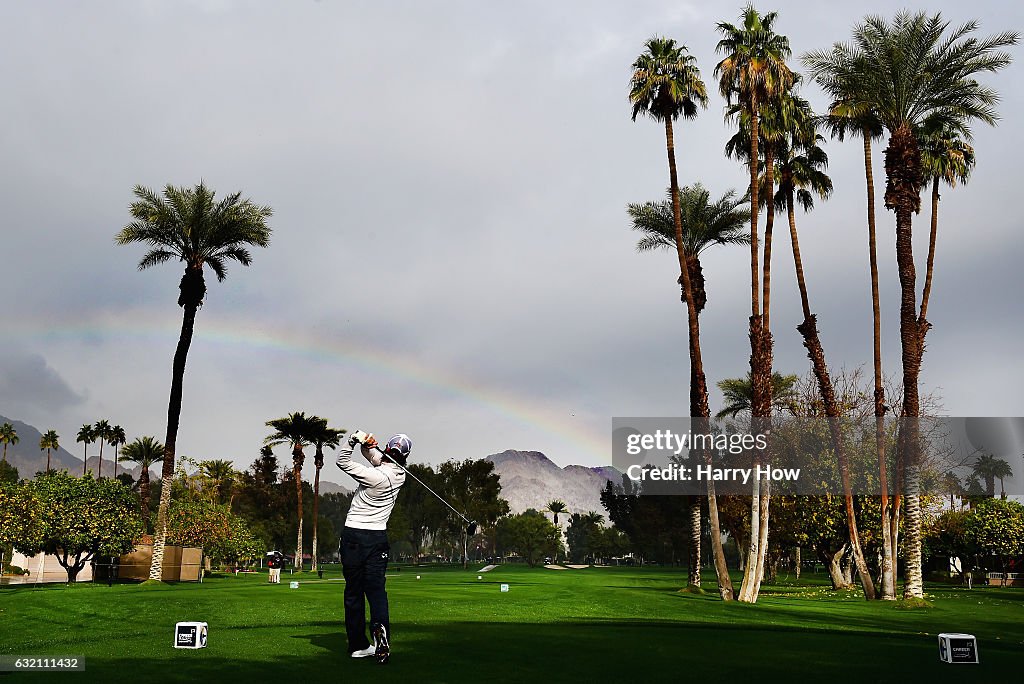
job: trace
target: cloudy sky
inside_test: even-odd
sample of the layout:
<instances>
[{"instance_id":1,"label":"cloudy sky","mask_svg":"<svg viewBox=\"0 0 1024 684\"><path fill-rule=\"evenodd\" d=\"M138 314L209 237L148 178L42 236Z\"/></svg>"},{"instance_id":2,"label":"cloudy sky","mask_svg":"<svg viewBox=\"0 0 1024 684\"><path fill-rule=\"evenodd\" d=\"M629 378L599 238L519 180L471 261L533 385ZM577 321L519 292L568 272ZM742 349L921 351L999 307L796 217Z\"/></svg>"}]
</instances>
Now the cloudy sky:
<instances>
[{"instance_id":1,"label":"cloudy sky","mask_svg":"<svg viewBox=\"0 0 1024 684\"><path fill-rule=\"evenodd\" d=\"M73 453L78 426L105 417L135 435L164 436L171 361L182 314L176 303L180 264L137 272L142 246L116 247L112 237L126 222L132 186L192 185L202 179L221 194L237 190L274 208L272 245L210 287L188 360L178 452L197 459L230 458L244 469L258 453L267 420L300 410L326 416L337 426L413 436L415 456L428 461L476 457L511 448L543 451L560 465L608 463L611 416L686 415L685 319L671 253L636 254L625 205L663 197L667 176L662 127L649 120L631 121L626 93L631 63L653 33L687 43L712 91L709 110L675 130L682 183L703 182L716 195L745 184L745 168L721 154L729 132L714 82L716 23L740 12L684 2L217 2L3 3L0 12L4 126L0 126L0 195L5 313L0 332L0 413L60 433ZM944 193L931 333L922 378L951 415L1022 415L1020 220L1014 213L1024 101L1019 62L990 80L1003 96L1001 127L976 130L977 168L970 184ZM807 276L830 364L852 368L871 362L871 321L860 146L828 144L836 195L800 221ZM748 357L749 251L723 248L706 254L709 302L702 326L709 381L744 374ZM796 55L845 39L864 13L892 11L882 3L779 2L777 29L789 36ZM799 308L787 237L777 239L772 316L777 370L802 373L808 368L798 334ZM888 371L899 371L898 300L891 213L880 213L885 360ZM955 23L978 17L984 33L1024 26L1024 10L995 2L929 2ZM922 269L928 209L917 220ZM819 109L827 102L814 86L803 92Z\"/></svg>"}]
</instances>

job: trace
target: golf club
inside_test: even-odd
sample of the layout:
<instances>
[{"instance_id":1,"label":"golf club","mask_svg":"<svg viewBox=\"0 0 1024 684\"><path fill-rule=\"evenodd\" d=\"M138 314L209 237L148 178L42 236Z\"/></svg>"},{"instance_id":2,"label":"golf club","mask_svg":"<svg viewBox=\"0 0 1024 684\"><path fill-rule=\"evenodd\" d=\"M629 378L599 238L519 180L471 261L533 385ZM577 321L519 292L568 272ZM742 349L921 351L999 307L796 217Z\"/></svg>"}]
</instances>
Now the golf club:
<instances>
[{"instance_id":1,"label":"golf club","mask_svg":"<svg viewBox=\"0 0 1024 684\"><path fill-rule=\"evenodd\" d=\"M476 532L478 525L476 521L470 520L467 516L460 512L404 466L392 459L387 454L378 444L372 447L377 450L380 454L390 462L395 465L425 488L446 506L463 520L467 523L467 537L472 537Z\"/></svg>"}]
</instances>

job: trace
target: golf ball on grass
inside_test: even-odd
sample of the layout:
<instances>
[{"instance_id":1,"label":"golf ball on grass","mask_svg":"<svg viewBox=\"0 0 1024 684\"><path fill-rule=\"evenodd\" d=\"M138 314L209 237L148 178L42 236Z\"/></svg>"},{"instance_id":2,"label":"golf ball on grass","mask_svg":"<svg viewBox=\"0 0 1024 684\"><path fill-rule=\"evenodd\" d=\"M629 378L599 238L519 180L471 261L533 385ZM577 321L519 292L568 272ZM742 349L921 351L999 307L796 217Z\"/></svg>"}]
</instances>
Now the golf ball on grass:
<instances>
[{"instance_id":1,"label":"golf ball on grass","mask_svg":"<svg viewBox=\"0 0 1024 684\"><path fill-rule=\"evenodd\" d=\"M420 580L421 576L420 578L420 575L417 575L416 578L418 580Z\"/></svg>"}]
</instances>

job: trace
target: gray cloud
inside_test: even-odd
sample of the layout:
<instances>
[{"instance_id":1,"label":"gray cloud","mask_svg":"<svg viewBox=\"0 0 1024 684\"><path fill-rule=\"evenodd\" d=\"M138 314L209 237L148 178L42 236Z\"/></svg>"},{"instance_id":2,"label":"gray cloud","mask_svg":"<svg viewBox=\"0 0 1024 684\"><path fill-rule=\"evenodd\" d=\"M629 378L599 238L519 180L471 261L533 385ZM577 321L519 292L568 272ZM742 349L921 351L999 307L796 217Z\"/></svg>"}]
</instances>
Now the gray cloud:
<instances>
[{"instance_id":1,"label":"gray cloud","mask_svg":"<svg viewBox=\"0 0 1024 684\"><path fill-rule=\"evenodd\" d=\"M0 60L8 100L0 140L6 163L0 167L8 320L0 339L32 350L82 393L35 389L38 408L61 412L65 431L105 416L134 434L164 435L171 358L182 313L175 304L180 264L136 272L143 248L114 246L112 236L126 221L132 185L192 184L202 178L221 193L237 190L275 208L273 245L210 287L189 358L180 441L184 454L252 461L269 420L294 409L321 413L349 428L408 431L424 459L477 456L509 448L546 450L557 462L601 463L611 415L686 413L685 323L671 254L636 255L624 205L662 197L667 180L663 128L650 121L630 122L626 90L630 64L654 32L677 37L694 53L712 94L709 111L676 127L681 181L704 183L716 194L745 185L745 169L721 154L729 133L713 80L715 23L740 11L650 0L640 3L313 3L155 2L83 7L41 3L6 6L4 24L18 26L3 50L22 59ZM1022 102L1017 64L990 81L1002 94L1003 126L976 129L977 170L970 185L943 192L940 251L923 382L941 391L951 414L1024 414L1024 402L1010 389L1021 368L1015 348L1022 331L1013 196ZM871 333L862 165L858 144L828 143L836 195L798 220L811 293L830 364L853 366L870 363ZM709 382L747 371L748 261L743 249L721 249L705 258L710 302L702 323ZM779 24L797 53L848 38L850 27L866 12L892 13L881 1L846 9L806 2L781 2ZM799 313L785 221L777 222L773 306L777 369L798 372L808 367L795 327ZM898 300L891 217L879 205L886 368L899 368ZM1021 9L977 2L969 10L987 32L1024 24ZM922 267L928 209L915 219ZM937 3L953 22L968 18L957 3ZM804 91L817 107L827 101L810 86ZM875 176L883 187L879 147Z\"/></svg>"}]
</instances>

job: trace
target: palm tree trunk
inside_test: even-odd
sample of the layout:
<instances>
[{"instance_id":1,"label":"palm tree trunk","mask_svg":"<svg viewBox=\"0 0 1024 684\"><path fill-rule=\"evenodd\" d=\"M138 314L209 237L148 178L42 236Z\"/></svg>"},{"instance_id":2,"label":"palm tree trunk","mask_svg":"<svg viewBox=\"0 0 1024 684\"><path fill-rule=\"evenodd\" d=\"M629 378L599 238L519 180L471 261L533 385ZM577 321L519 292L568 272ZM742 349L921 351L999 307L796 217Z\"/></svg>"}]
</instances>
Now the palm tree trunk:
<instances>
[{"instance_id":1,"label":"palm tree trunk","mask_svg":"<svg viewBox=\"0 0 1024 684\"><path fill-rule=\"evenodd\" d=\"M140 507L144 529L147 533L150 529L150 514L149 510L150 502L150 486L148 469L143 463L143 469L140 475L140 495L141 493Z\"/></svg>"},{"instance_id":2,"label":"palm tree trunk","mask_svg":"<svg viewBox=\"0 0 1024 684\"><path fill-rule=\"evenodd\" d=\"M318 551L318 519L319 490L320 472L323 465L317 465L315 473L314 488L313 513L312 516L313 520L312 543L312 562L311 571L316 572L318 565L317 555Z\"/></svg>"},{"instance_id":3,"label":"palm tree trunk","mask_svg":"<svg viewBox=\"0 0 1024 684\"><path fill-rule=\"evenodd\" d=\"M293 475L296 483L297 501L297 513L298 521L296 554L293 565L297 568L301 570L302 566L303 532L303 501L302 492L301 471L297 461L293 466Z\"/></svg>"},{"instance_id":4,"label":"palm tree trunk","mask_svg":"<svg viewBox=\"0 0 1024 684\"><path fill-rule=\"evenodd\" d=\"M196 314L200 301L188 301L184 303L182 326L172 366L172 382L168 410L168 419L161 479L161 492L158 510L158 516L153 545L153 551L149 579L158 581L162 580L162 567L167 535L167 518L174 474L176 440L179 424L183 390L183 380L188 351L192 340ZM196 280L197 276L187 270L180 287L184 291L187 286L187 279ZM202 281L202 271L198 271L198 280Z\"/></svg>"},{"instance_id":5,"label":"palm tree trunk","mask_svg":"<svg viewBox=\"0 0 1024 684\"><path fill-rule=\"evenodd\" d=\"M903 126L892 133L886 153L886 169L887 175L886 206L896 212L896 253L901 292L900 321L904 394L902 415L905 419L905 435L901 441L905 473L906 501L906 580L904 590L904 597L923 597L923 580L921 562L921 515L917 467L920 447L918 419L920 412L918 381L920 372L922 338L918 324L916 305L916 275L913 255L912 232L912 216L920 207L921 164L919 147L910 126Z\"/></svg>"},{"instance_id":6,"label":"palm tree trunk","mask_svg":"<svg viewBox=\"0 0 1024 684\"><path fill-rule=\"evenodd\" d=\"M118 460L117 454L118 452L118 447L116 443L114 446L115 450L114 467L114 474L113 476L116 481L117 476Z\"/></svg>"},{"instance_id":7,"label":"palm tree trunk","mask_svg":"<svg viewBox=\"0 0 1024 684\"><path fill-rule=\"evenodd\" d=\"M102 479L102 462L103 446L104 442L101 438L100 442L100 446L99 461L98 466L97 479Z\"/></svg>"},{"instance_id":8,"label":"palm tree trunk","mask_svg":"<svg viewBox=\"0 0 1024 684\"><path fill-rule=\"evenodd\" d=\"M764 429L770 431L772 343L770 328L770 295L772 243L774 220L774 160L770 144L765 150L766 179L767 191L766 203L767 207L762 270L762 345L763 349L760 380L764 413L753 414L764 417ZM764 575L768 544L770 501L770 481L766 476L760 488L758 545L755 571L751 586L751 602L756 602Z\"/></svg>"},{"instance_id":9,"label":"palm tree trunk","mask_svg":"<svg viewBox=\"0 0 1024 684\"><path fill-rule=\"evenodd\" d=\"M870 600L875 598L874 588L860 542L850 482L849 467L839 423L840 412L816 324L816 315L811 312L796 227L794 200L792 184L788 184L786 194L787 212L795 270L802 305L804 320L797 328L803 338L823 402L825 414L829 421L830 436L841 474L849 539L854 559L860 576L865 597Z\"/></svg>"},{"instance_id":10,"label":"palm tree trunk","mask_svg":"<svg viewBox=\"0 0 1024 684\"><path fill-rule=\"evenodd\" d=\"M924 346L924 338L931 326L926 318L932 285L937 234L938 214L940 196L939 191L939 178L936 174L932 184L931 209L931 220L929 246L926 268L925 284L923 291L918 324L921 336L921 353L923 356Z\"/></svg>"},{"instance_id":11,"label":"palm tree trunk","mask_svg":"<svg viewBox=\"0 0 1024 684\"><path fill-rule=\"evenodd\" d=\"M890 506L887 462L886 455L884 417L886 413L881 354L881 324L875 214L875 196L870 126L864 126L862 130L866 181L870 271L872 297L873 327L874 410L876 422L875 431L875 441L879 472L882 542L881 581L881 600L895 600L895 546L892 539L892 520L893 512Z\"/></svg>"},{"instance_id":12,"label":"palm tree trunk","mask_svg":"<svg viewBox=\"0 0 1024 684\"><path fill-rule=\"evenodd\" d=\"M672 121L671 117L666 117L665 124L667 154L670 174L670 190L676 239L677 254L686 302L688 328L690 367L690 408L691 416L706 419L710 417L710 411L707 388L701 353L698 315L684 245L682 227ZM725 575L718 573L718 582L720 593L725 600L730 600L732 596L731 582L726 571ZM716 562L716 573L719 568Z\"/></svg>"},{"instance_id":13,"label":"palm tree trunk","mask_svg":"<svg viewBox=\"0 0 1024 684\"><path fill-rule=\"evenodd\" d=\"M50 448L47 448L47 463L46 472L49 473L51 469L51 453Z\"/></svg>"},{"instance_id":14,"label":"palm tree trunk","mask_svg":"<svg viewBox=\"0 0 1024 684\"><path fill-rule=\"evenodd\" d=\"M83 478L86 474L87 462L87 443L84 444L83 467Z\"/></svg>"},{"instance_id":15,"label":"palm tree trunk","mask_svg":"<svg viewBox=\"0 0 1024 684\"><path fill-rule=\"evenodd\" d=\"M701 551L702 521L700 497L691 495L689 503L689 532L690 542L688 571L688 585L699 588L701 584Z\"/></svg>"}]
</instances>

